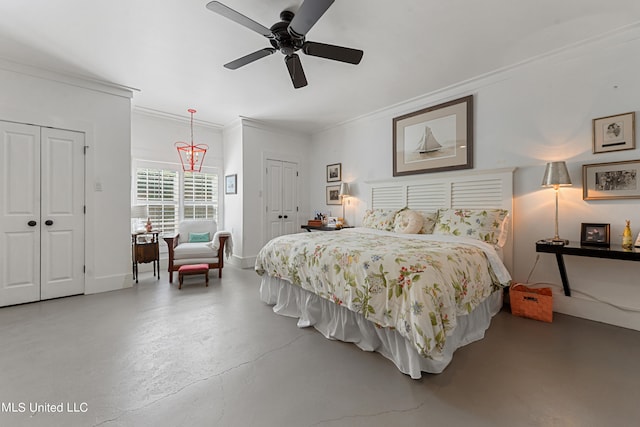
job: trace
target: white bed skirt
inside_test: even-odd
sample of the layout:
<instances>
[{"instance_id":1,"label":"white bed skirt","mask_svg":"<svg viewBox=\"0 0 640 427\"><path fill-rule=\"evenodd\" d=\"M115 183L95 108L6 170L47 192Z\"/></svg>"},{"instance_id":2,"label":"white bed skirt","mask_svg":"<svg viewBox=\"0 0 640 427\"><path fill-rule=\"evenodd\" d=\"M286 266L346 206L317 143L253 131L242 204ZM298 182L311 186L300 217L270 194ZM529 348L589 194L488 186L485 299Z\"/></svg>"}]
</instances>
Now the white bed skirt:
<instances>
[{"instance_id":1,"label":"white bed skirt","mask_svg":"<svg viewBox=\"0 0 640 427\"><path fill-rule=\"evenodd\" d=\"M416 379L421 378L421 372L441 373L451 361L455 350L465 345L483 338L493 316L499 312L502 306L502 291L495 292L471 313L457 318L457 326L451 335L447 337L442 360L434 360L421 357L410 342L405 339L395 330L377 327L360 314L352 312L299 287L295 286L284 280L263 275L260 289L260 297L263 302L274 306L272 311L281 315L298 318L297 326L301 328L312 326L327 338L354 343L364 351L376 351L394 363L400 371Z\"/></svg>"}]
</instances>

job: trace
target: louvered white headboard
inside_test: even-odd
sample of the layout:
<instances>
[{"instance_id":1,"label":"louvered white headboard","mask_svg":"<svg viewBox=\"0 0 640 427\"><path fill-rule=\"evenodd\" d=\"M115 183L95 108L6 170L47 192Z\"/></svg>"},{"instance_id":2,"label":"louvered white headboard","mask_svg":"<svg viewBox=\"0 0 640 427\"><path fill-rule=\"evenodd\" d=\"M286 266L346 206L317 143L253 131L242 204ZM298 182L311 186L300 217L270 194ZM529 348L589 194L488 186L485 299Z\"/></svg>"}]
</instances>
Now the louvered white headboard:
<instances>
[{"instance_id":1,"label":"louvered white headboard","mask_svg":"<svg viewBox=\"0 0 640 427\"><path fill-rule=\"evenodd\" d=\"M509 234L507 241L502 249L504 262L508 269L512 272L513 250L513 178L514 168L480 171L439 173L435 175L427 174L411 177L394 178L385 180L366 181L370 188L370 197L368 206L373 209L399 209L406 207L416 210L434 212L441 208L468 209L491 209L496 208L507 209L510 213L510 220L508 224Z\"/></svg>"}]
</instances>

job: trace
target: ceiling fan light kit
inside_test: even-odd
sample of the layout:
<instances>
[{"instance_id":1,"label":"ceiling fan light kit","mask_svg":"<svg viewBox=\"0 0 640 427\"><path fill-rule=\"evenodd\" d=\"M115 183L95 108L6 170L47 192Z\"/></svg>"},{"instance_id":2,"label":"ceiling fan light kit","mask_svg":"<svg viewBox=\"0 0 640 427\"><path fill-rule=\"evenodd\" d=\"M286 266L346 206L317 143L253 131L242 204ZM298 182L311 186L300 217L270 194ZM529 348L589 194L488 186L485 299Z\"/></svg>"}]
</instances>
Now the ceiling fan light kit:
<instances>
[{"instance_id":1,"label":"ceiling fan light kit","mask_svg":"<svg viewBox=\"0 0 640 427\"><path fill-rule=\"evenodd\" d=\"M260 24L217 1L210 2L206 5L208 9L268 38L272 47L262 49L239 58L224 65L225 68L234 70L279 51L285 56L285 62L294 87L299 88L306 86L307 82L300 58L295 52L300 51L304 54L356 65L360 63L363 55L362 50L321 43L306 41L306 34L334 2L334 0L305 0L296 13L286 10L280 13L280 21L268 28Z\"/></svg>"}]
</instances>

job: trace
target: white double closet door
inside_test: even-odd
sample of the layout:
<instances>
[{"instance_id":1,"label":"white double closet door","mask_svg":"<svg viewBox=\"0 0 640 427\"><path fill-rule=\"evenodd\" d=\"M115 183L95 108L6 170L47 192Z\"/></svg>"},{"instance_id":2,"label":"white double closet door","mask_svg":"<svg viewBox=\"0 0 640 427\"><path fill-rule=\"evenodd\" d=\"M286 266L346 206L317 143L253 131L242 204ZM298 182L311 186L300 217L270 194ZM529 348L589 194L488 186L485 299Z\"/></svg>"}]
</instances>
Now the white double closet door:
<instances>
[{"instance_id":1,"label":"white double closet door","mask_svg":"<svg viewBox=\"0 0 640 427\"><path fill-rule=\"evenodd\" d=\"M78 132L0 121L1 140L0 145L0 306L4 306L84 293L84 134Z\"/></svg>"},{"instance_id":2,"label":"white double closet door","mask_svg":"<svg viewBox=\"0 0 640 427\"><path fill-rule=\"evenodd\" d=\"M291 234L296 232L297 216L298 211L297 202L297 190L298 164L292 162L268 159L267 163L265 184L266 182L267 220L267 226L266 241L284 234Z\"/></svg>"}]
</instances>

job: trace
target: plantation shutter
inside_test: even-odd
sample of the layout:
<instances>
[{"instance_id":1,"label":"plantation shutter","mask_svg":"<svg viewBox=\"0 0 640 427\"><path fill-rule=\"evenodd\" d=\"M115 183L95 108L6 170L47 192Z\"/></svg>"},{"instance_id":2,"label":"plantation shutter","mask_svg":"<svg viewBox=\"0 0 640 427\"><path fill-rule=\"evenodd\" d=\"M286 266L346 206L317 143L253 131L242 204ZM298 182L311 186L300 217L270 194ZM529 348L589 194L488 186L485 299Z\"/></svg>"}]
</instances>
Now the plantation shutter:
<instances>
[{"instance_id":1,"label":"plantation shutter","mask_svg":"<svg viewBox=\"0 0 640 427\"><path fill-rule=\"evenodd\" d=\"M147 205L150 219L154 229L164 232L173 232L177 229L179 206L178 189L179 191L178 172L170 170L147 168L138 168L136 174L136 194L137 204L142 205Z\"/></svg>"},{"instance_id":2,"label":"plantation shutter","mask_svg":"<svg viewBox=\"0 0 640 427\"><path fill-rule=\"evenodd\" d=\"M184 205L184 219L214 219L217 223L218 189L218 178L217 174L213 174L193 172L184 172L184 195L183 199Z\"/></svg>"}]
</instances>

